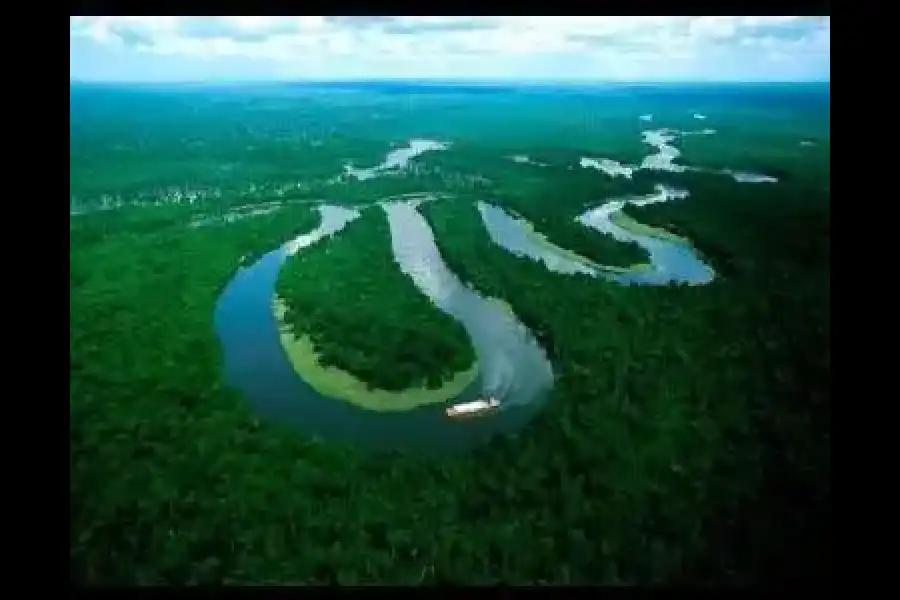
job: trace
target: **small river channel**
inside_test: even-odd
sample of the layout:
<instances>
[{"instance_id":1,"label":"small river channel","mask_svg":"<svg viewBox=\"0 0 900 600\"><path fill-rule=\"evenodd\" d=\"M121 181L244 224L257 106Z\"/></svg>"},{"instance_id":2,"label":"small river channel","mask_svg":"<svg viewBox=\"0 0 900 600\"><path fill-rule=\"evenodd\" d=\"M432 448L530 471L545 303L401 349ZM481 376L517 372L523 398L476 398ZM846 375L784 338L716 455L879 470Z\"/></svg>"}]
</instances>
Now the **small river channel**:
<instances>
[{"instance_id":1,"label":"small river channel","mask_svg":"<svg viewBox=\"0 0 900 600\"><path fill-rule=\"evenodd\" d=\"M543 263L549 271L569 275L582 274L626 285L662 285L673 284L702 285L710 283L716 277L713 269L701 260L689 241L667 236L660 230L659 235L636 233L618 225L611 220L630 200L611 200L580 215L575 219L583 225L612 236L618 241L636 243L648 253L648 264L637 268L623 268L601 265L552 244L535 231L529 222L509 214L501 208L482 202L478 202L478 208L485 226L493 242L513 254ZM656 201L665 201L673 197L665 190L660 199L656 194L631 200L636 204L646 204Z\"/></svg>"}]
</instances>

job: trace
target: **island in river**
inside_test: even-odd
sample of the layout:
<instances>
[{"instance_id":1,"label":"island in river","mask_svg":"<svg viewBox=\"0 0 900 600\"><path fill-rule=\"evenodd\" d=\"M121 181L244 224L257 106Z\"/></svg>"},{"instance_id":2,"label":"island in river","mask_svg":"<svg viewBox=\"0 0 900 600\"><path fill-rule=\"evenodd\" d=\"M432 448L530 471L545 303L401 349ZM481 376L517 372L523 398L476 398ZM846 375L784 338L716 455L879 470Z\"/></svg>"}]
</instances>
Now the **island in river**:
<instances>
[{"instance_id":1,"label":"island in river","mask_svg":"<svg viewBox=\"0 0 900 600\"><path fill-rule=\"evenodd\" d=\"M287 260L280 273L273 308L278 324L282 344L295 370L319 392L370 410L387 411L407 410L428 404L442 403L460 394L477 376L474 352L463 328L458 322L436 309L394 262L388 225L381 210L369 209L342 233L301 250Z\"/></svg>"}]
</instances>

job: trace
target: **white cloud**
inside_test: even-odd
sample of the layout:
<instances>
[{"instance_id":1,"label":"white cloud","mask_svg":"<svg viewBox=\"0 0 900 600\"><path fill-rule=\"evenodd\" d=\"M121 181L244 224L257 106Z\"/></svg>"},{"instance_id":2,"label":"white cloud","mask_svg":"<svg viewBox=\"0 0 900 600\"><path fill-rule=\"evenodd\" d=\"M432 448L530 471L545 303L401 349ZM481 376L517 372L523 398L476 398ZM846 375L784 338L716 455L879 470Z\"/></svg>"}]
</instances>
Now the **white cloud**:
<instances>
[{"instance_id":1,"label":"white cloud","mask_svg":"<svg viewBox=\"0 0 900 600\"><path fill-rule=\"evenodd\" d=\"M72 17L70 22L71 48L77 48L76 39L101 48L128 48L135 62L140 54L190 60L231 57L258 61L261 72L286 76L435 76L469 76L467 69L481 76L528 76L530 60L535 76L656 79L703 77L733 79L771 76L770 59L778 56L776 76L827 76L830 59L830 17L619 17L525 16L521 17ZM73 77L79 69L90 70L90 65L73 50L71 60ZM310 64L320 70L313 74Z\"/></svg>"}]
</instances>

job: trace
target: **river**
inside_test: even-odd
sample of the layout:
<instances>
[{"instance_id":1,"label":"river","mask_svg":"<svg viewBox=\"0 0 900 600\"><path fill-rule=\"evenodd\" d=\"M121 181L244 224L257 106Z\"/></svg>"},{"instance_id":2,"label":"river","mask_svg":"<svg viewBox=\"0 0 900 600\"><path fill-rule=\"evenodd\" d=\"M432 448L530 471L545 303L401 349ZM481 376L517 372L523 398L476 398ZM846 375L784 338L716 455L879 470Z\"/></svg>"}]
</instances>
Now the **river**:
<instances>
[{"instance_id":1,"label":"river","mask_svg":"<svg viewBox=\"0 0 900 600\"><path fill-rule=\"evenodd\" d=\"M338 232L353 218L348 210L326 205L321 206L322 222L315 230L288 242L238 272L225 288L215 307L214 325L223 348L225 379L245 396L263 417L296 427L317 438L346 440L373 450L400 450L442 453L480 445L497 433L517 430L533 416L552 386L551 363L525 328L500 302L484 299L461 282L443 263L427 223L410 203L400 202L383 205L391 226L396 261L436 306L464 325L478 356L480 377L454 401L472 400L487 390L498 394L506 407L489 417L461 422L446 418L443 406L426 406L403 412L382 413L363 409L342 400L321 395L296 374L282 347L272 305L278 273L288 255Z\"/></svg>"},{"instance_id":2,"label":"river","mask_svg":"<svg viewBox=\"0 0 900 600\"><path fill-rule=\"evenodd\" d=\"M401 412L374 412L318 393L296 373L283 350L272 305L280 267L289 256L345 228L360 212L329 205L318 206L322 219L317 229L297 237L261 257L256 263L239 269L218 300L215 311L215 328L223 348L226 380L242 392L264 417L292 425L320 439L340 439L375 450L400 450L435 453L460 450L481 444L497 433L514 431L524 425L547 399L553 384L553 372L547 354L504 301L483 297L461 281L444 263L429 225L417 209L418 200L381 202L389 223L393 255L398 266L439 309L462 324L476 353L479 376L463 393L447 402L467 401L488 393L500 399L502 408L488 417L462 421L447 419L443 406L432 405ZM562 273L589 275L624 284L708 283L713 277L713 271L699 259L688 242L634 233L613 223L609 218L629 201L640 204L683 197L683 193L662 188L651 196L609 201L577 217L580 222L622 240L633 240L647 250L652 265L642 270L623 270L596 264L550 244L523 219L511 217L502 209L480 201L478 208L492 241L511 252L544 262L549 270Z\"/></svg>"}]
</instances>

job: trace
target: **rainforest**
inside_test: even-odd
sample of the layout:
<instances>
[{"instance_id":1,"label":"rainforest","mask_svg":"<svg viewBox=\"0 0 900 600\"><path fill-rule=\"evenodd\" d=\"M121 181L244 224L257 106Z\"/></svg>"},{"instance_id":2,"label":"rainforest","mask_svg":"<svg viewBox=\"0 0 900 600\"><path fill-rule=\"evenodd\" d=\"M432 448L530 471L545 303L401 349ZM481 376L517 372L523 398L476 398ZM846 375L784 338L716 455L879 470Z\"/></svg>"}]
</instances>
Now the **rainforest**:
<instances>
[{"instance_id":1,"label":"rainforest","mask_svg":"<svg viewBox=\"0 0 900 600\"><path fill-rule=\"evenodd\" d=\"M70 84L70 567L72 583L111 585L253 584L258 585L401 585L752 584L831 581L830 404L830 92L827 84L506 85L474 89L454 84L346 82L168 86ZM449 408L491 397L499 406L472 419L450 419Z\"/></svg>"}]
</instances>

